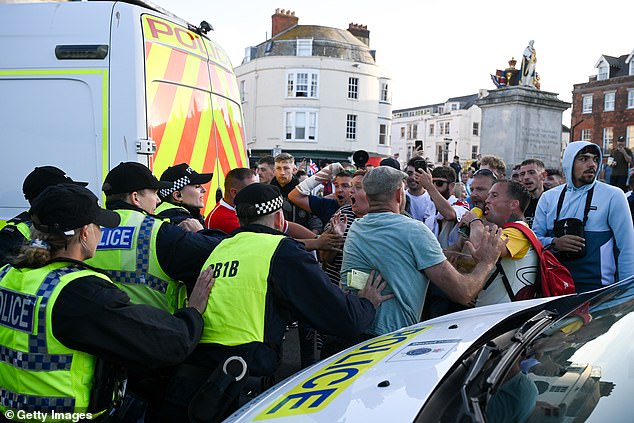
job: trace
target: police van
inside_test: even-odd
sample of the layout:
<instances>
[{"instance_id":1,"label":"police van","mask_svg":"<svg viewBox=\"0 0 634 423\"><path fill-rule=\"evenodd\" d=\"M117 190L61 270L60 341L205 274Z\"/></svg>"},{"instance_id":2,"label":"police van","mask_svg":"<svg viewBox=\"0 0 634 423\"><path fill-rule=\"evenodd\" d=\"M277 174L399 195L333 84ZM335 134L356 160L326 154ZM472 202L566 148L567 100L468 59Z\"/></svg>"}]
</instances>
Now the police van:
<instances>
[{"instance_id":1,"label":"police van","mask_svg":"<svg viewBox=\"0 0 634 423\"><path fill-rule=\"evenodd\" d=\"M100 196L102 181L110 169L123 161L137 161L149 166L157 177L169 166L187 161L197 172L214 172L204 210L209 211L215 204L215 189L223 184L224 175L232 168L248 166L241 107L236 78L227 54L209 35L209 24L192 25L149 3L130 0L126 1L101 1L0 4L0 163L3 179L0 189L0 219L11 218L29 207L21 192L23 179L37 166L50 165L59 167L75 180L89 182L89 188Z\"/></svg>"},{"instance_id":2,"label":"police van","mask_svg":"<svg viewBox=\"0 0 634 423\"><path fill-rule=\"evenodd\" d=\"M422 422L570 422L574 421L617 422L631 421L631 406L634 381L631 373L634 349L630 332L634 321L634 276L600 290L575 295L545 298L480 307L440 317L366 341L320 362L281 382L245 405L224 422Z\"/></svg>"}]
</instances>

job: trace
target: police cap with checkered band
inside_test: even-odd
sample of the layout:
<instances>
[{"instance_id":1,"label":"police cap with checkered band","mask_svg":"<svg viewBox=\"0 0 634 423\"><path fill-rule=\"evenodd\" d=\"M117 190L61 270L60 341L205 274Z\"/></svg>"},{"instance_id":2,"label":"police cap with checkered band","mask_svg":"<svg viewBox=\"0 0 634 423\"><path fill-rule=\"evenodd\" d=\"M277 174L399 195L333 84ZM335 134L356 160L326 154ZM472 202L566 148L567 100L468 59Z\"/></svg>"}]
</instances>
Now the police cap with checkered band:
<instances>
[{"instance_id":1,"label":"police cap with checkered band","mask_svg":"<svg viewBox=\"0 0 634 423\"><path fill-rule=\"evenodd\" d=\"M236 213L239 218L253 218L258 216L262 216L274 213L282 208L283 199L278 187L266 184L255 183L246 187L239 191L234 200Z\"/></svg>"},{"instance_id":2,"label":"police cap with checkered band","mask_svg":"<svg viewBox=\"0 0 634 423\"><path fill-rule=\"evenodd\" d=\"M181 163L167 168L161 176L160 181L167 182L171 182L172 186L168 188L160 189L158 193L160 198L164 199L174 192L179 190L188 185L202 185L210 182L213 176L213 173L198 173L186 163Z\"/></svg>"}]
</instances>

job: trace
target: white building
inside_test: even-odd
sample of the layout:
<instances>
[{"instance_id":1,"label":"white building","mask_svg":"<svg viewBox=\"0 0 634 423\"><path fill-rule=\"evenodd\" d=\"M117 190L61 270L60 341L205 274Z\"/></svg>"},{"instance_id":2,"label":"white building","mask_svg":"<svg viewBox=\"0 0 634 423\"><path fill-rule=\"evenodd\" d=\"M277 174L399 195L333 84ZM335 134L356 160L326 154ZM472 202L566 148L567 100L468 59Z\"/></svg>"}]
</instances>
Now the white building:
<instances>
[{"instance_id":1,"label":"white building","mask_svg":"<svg viewBox=\"0 0 634 423\"><path fill-rule=\"evenodd\" d=\"M475 159L479 152L481 112L480 108L474 104L475 100L487 94L486 90L481 90L479 94L450 98L447 102L392 111L392 152L397 156L399 161L404 164L414 155L412 151L422 149L424 156L437 165L441 165L445 162L450 163L455 155L459 155L461 163Z\"/></svg>"},{"instance_id":2,"label":"white building","mask_svg":"<svg viewBox=\"0 0 634 423\"><path fill-rule=\"evenodd\" d=\"M242 64L235 69L242 98L247 146L252 160L282 151L293 154L296 158L347 160L355 150L365 150L372 156L387 156L391 154L389 129L392 115L389 80L375 62L375 52L369 48L369 32L365 26L350 23L348 30L312 25L298 25L298 19L293 12L278 9L272 17L272 37L255 47L248 47Z\"/></svg>"}]
</instances>

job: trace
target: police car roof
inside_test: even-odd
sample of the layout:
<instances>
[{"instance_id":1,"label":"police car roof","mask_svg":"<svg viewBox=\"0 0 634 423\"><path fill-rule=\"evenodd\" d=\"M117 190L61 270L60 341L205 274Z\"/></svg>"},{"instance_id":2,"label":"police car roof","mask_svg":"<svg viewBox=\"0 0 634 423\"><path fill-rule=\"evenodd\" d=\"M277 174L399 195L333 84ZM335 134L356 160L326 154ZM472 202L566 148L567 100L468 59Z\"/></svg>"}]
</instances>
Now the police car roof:
<instances>
[{"instance_id":1,"label":"police car roof","mask_svg":"<svg viewBox=\"0 0 634 423\"><path fill-rule=\"evenodd\" d=\"M553 298L502 304L468 310L430 320L401 330L366 341L318 363L289 378L262 394L229 417L228 422L265 421L294 421L298 420L320 422L347 421L413 421L432 392L444 376L483 334L509 317L524 312L529 312Z\"/></svg>"}]
</instances>

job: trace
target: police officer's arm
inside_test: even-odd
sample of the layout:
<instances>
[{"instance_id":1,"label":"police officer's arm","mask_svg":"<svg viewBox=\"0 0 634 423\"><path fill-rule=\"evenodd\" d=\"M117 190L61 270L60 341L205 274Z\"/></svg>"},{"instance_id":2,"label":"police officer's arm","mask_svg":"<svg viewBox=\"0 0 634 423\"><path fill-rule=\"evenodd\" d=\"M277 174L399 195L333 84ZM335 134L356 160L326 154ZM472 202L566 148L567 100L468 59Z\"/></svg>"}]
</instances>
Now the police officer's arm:
<instances>
[{"instance_id":1,"label":"police officer's arm","mask_svg":"<svg viewBox=\"0 0 634 423\"><path fill-rule=\"evenodd\" d=\"M324 333L346 337L355 337L362 333L373 321L375 313L374 305L367 299L344 293L332 283L311 254L307 252L295 241L291 239L285 239L280 244L273 258L270 273L270 284L273 296L277 299L277 303L286 305L299 319L312 325L316 330Z\"/></svg>"},{"instance_id":2,"label":"police officer's arm","mask_svg":"<svg viewBox=\"0 0 634 423\"><path fill-rule=\"evenodd\" d=\"M158 262L165 273L172 278L181 281L186 284L188 291L192 290L200 271L210 254L221 239L219 234L210 235L204 231L200 233L187 231L175 225L163 224L160 228L157 237L157 251L156 251Z\"/></svg>"},{"instance_id":3,"label":"police officer's arm","mask_svg":"<svg viewBox=\"0 0 634 423\"><path fill-rule=\"evenodd\" d=\"M199 340L202 333L203 321L201 314L192 307L178 310L173 314L151 306L131 304L127 295L110 282L94 276L89 276L72 281L62 289L52 311L52 327L54 336L67 347L87 352L104 359L117 363L131 364L148 368L162 367L176 364L182 361L193 351Z\"/></svg>"}]
</instances>

